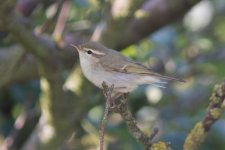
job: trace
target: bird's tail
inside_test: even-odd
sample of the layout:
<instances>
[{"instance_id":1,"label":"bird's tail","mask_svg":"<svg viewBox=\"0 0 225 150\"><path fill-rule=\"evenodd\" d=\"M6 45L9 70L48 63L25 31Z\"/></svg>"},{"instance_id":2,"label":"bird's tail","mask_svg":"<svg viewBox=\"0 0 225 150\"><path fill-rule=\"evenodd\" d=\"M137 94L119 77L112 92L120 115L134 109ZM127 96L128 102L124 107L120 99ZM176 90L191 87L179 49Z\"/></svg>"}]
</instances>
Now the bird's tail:
<instances>
[{"instance_id":1,"label":"bird's tail","mask_svg":"<svg viewBox=\"0 0 225 150\"><path fill-rule=\"evenodd\" d=\"M170 81L174 81L185 82L185 80L178 78L174 77L166 76L156 73L155 72L155 77L158 77L160 79Z\"/></svg>"},{"instance_id":2,"label":"bird's tail","mask_svg":"<svg viewBox=\"0 0 225 150\"><path fill-rule=\"evenodd\" d=\"M165 88L165 85L170 81L174 81L185 82L185 80L173 77L165 76L161 75L157 73L155 73L150 76L143 76L140 80L141 84L150 84L157 87L164 88Z\"/></svg>"}]
</instances>

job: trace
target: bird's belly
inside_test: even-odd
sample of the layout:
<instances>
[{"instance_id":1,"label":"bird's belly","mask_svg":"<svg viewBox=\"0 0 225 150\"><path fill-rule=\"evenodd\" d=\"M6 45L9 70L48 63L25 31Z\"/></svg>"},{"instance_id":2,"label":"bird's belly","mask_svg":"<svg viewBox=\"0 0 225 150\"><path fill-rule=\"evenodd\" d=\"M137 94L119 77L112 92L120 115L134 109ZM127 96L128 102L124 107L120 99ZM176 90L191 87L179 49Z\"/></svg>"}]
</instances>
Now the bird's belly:
<instances>
[{"instance_id":1,"label":"bird's belly","mask_svg":"<svg viewBox=\"0 0 225 150\"><path fill-rule=\"evenodd\" d=\"M115 91L124 93L129 92L136 88L137 86L138 85L134 82L138 79L133 75L124 73L114 72L105 71L101 66L96 67L96 65L93 69L90 64L88 68L86 65L85 70L82 66L82 70L87 79L97 86L97 87L102 88L102 83L104 82L109 86L114 85L114 89Z\"/></svg>"}]
</instances>

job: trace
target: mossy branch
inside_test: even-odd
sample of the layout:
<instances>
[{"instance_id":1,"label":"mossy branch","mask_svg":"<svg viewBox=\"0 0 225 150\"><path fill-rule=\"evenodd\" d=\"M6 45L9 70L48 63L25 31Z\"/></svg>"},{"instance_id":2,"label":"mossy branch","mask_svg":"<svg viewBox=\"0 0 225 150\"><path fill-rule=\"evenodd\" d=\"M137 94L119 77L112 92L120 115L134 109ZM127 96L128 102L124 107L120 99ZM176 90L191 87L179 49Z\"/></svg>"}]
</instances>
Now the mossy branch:
<instances>
[{"instance_id":1,"label":"mossy branch","mask_svg":"<svg viewBox=\"0 0 225 150\"><path fill-rule=\"evenodd\" d=\"M168 143L162 142L153 143L152 141L155 136L158 132L158 129L154 130L153 131L151 135L146 135L137 125L137 123L130 110L128 104L127 94L120 94L118 97L118 95L111 99L112 100L107 100L106 98L106 103L110 103L105 105L108 106L113 106L111 107L110 107L113 112L118 113L119 113L125 122L129 130L129 131L136 140L144 146L146 150L169 150L171 149ZM103 86L103 93L106 93L111 94L111 92L107 92L107 91L111 91L110 89L113 87L108 87L105 83ZM106 97L104 94L105 98L111 97L111 95L107 95Z\"/></svg>"},{"instance_id":2,"label":"mossy branch","mask_svg":"<svg viewBox=\"0 0 225 150\"><path fill-rule=\"evenodd\" d=\"M210 98L210 103L208 107L208 109L204 118L200 123L199 121L191 131L187 137L183 146L183 149L186 150L198 150L200 146L203 142L207 134L211 127L221 116L224 111L225 107L223 104L223 103L225 99L225 79L221 84L215 85L212 95Z\"/></svg>"}]
</instances>

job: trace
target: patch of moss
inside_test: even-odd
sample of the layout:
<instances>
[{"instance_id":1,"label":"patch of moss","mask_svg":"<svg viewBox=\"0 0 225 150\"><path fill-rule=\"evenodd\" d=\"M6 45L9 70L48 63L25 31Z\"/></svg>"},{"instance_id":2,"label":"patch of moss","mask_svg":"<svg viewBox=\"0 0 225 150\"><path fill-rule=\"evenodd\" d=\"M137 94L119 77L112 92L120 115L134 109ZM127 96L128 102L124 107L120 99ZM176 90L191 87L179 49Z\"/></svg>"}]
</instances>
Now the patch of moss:
<instances>
[{"instance_id":1,"label":"patch of moss","mask_svg":"<svg viewBox=\"0 0 225 150\"><path fill-rule=\"evenodd\" d=\"M198 150L199 148L199 147L204 140L205 138L205 131L203 127L203 124L200 122L198 122L189 134L185 141L183 149L186 150Z\"/></svg>"},{"instance_id":2,"label":"patch of moss","mask_svg":"<svg viewBox=\"0 0 225 150\"><path fill-rule=\"evenodd\" d=\"M154 143L151 148L151 150L171 150L171 149L168 143L162 142L156 142L158 143Z\"/></svg>"}]
</instances>

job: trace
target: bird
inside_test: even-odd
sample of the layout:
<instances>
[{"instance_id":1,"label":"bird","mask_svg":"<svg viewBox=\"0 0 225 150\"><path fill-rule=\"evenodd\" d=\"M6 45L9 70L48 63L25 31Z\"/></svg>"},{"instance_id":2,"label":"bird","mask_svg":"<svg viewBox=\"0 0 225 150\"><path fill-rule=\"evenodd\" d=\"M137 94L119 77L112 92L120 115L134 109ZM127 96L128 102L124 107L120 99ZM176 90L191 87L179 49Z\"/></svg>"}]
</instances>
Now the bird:
<instances>
[{"instance_id":1,"label":"bird","mask_svg":"<svg viewBox=\"0 0 225 150\"><path fill-rule=\"evenodd\" d=\"M110 86L114 85L114 91L118 93L129 93L136 89L140 85L148 84L164 88L166 83L169 81L177 81L184 82L184 80L178 78L166 76L160 74L156 72L145 66L139 62L131 59L123 55L119 52L115 50L108 48L100 43L90 41L79 45L71 44L74 48L76 48L79 54L79 58L82 72L86 78L96 86L101 89L103 88L102 85L103 82Z\"/></svg>"}]
</instances>

